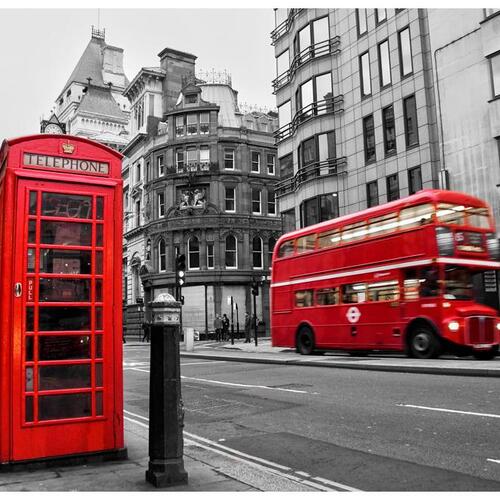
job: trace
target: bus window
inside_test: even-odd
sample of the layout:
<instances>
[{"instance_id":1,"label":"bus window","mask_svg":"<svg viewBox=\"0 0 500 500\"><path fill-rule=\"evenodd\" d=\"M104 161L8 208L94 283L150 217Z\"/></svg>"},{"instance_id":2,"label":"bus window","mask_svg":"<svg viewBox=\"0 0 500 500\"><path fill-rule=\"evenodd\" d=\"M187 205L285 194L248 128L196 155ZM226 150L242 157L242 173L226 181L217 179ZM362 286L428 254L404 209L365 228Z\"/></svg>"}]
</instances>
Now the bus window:
<instances>
[{"instance_id":1,"label":"bus window","mask_svg":"<svg viewBox=\"0 0 500 500\"><path fill-rule=\"evenodd\" d=\"M488 209L484 208L480 208L468 207L466 210L468 221L468 225L477 228L488 229L491 227L489 218Z\"/></svg>"},{"instance_id":2,"label":"bus window","mask_svg":"<svg viewBox=\"0 0 500 500\"><path fill-rule=\"evenodd\" d=\"M445 269L444 294L444 298L450 300L473 300L473 282L472 273L467 269L462 267L446 266Z\"/></svg>"},{"instance_id":3,"label":"bus window","mask_svg":"<svg viewBox=\"0 0 500 500\"><path fill-rule=\"evenodd\" d=\"M367 234L366 226L366 222L362 221L357 223L344 226L342 233L342 242L349 242L360 239L364 238Z\"/></svg>"},{"instance_id":4,"label":"bus window","mask_svg":"<svg viewBox=\"0 0 500 500\"><path fill-rule=\"evenodd\" d=\"M318 237L318 244L319 248L325 248L339 245L341 239L339 230L334 230L324 233L320 233Z\"/></svg>"},{"instance_id":5,"label":"bus window","mask_svg":"<svg viewBox=\"0 0 500 500\"><path fill-rule=\"evenodd\" d=\"M390 232L392 232L396 230L398 224L398 220L397 213L391 213L383 216L377 217L371 219L368 228L368 234L371 236L376 236Z\"/></svg>"},{"instance_id":6,"label":"bus window","mask_svg":"<svg viewBox=\"0 0 500 500\"><path fill-rule=\"evenodd\" d=\"M316 295L316 301L317 305L334 305L339 303L339 292L338 288L326 288L317 290Z\"/></svg>"},{"instance_id":7,"label":"bus window","mask_svg":"<svg viewBox=\"0 0 500 500\"><path fill-rule=\"evenodd\" d=\"M312 306L313 302L313 291L311 290L303 290L299 291L295 291L295 306L298 307L308 307Z\"/></svg>"},{"instance_id":8,"label":"bus window","mask_svg":"<svg viewBox=\"0 0 500 500\"><path fill-rule=\"evenodd\" d=\"M403 209L400 211L399 226L404 229L406 228L420 226L425 224L431 222L434 209L431 204L423 204L425 205L420 205Z\"/></svg>"},{"instance_id":9,"label":"bus window","mask_svg":"<svg viewBox=\"0 0 500 500\"><path fill-rule=\"evenodd\" d=\"M465 225L465 207L462 205L455 205L440 203L437 210L437 220L444 223L456 225Z\"/></svg>"},{"instance_id":10,"label":"bus window","mask_svg":"<svg viewBox=\"0 0 500 500\"><path fill-rule=\"evenodd\" d=\"M419 298L419 281L416 269L406 269L404 275L404 284L403 282L404 290L404 300L415 300Z\"/></svg>"},{"instance_id":11,"label":"bus window","mask_svg":"<svg viewBox=\"0 0 500 500\"><path fill-rule=\"evenodd\" d=\"M315 246L316 236L315 234L311 234L313 235L308 235L301 237L297 239L297 243L296 250L297 248L297 253L301 253L309 251L314 250Z\"/></svg>"},{"instance_id":12,"label":"bus window","mask_svg":"<svg viewBox=\"0 0 500 500\"><path fill-rule=\"evenodd\" d=\"M344 304L365 302L366 298L366 284L362 283L356 284L349 284L343 286L343 302Z\"/></svg>"},{"instance_id":13,"label":"bus window","mask_svg":"<svg viewBox=\"0 0 500 500\"><path fill-rule=\"evenodd\" d=\"M368 284L368 301L394 301L399 300L399 285L397 280L393 280L391 281L387 281L372 283Z\"/></svg>"},{"instance_id":14,"label":"bus window","mask_svg":"<svg viewBox=\"0 0 500 500\"><path fill-rule=\"evenodd\" d=\"M292 255L294 250L294 245L293 247L294 242L293 240L289 240L284 242L280 245L278 252L278 258Z\"/></svg>"},{"instance_id":15,"label":"bus window","mask_svg":"<svg viewBox=\"0 0 500 500\"><path fill-rule=\"evenodd\" d=\"M420 297L435 297L439 295L438 267L423 267L420 272Z\"/></svg>"}]
</instances>

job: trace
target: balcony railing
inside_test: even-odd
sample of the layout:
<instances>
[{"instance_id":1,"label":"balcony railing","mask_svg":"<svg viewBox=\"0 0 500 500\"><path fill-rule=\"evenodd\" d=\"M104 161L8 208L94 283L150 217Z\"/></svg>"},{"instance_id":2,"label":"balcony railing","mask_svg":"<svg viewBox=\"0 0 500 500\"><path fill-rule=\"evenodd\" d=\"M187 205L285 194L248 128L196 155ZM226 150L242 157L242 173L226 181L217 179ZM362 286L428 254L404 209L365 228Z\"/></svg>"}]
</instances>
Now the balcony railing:
<instances>
[{"instance_id":1,"label":"balcony railing","mask_svg":"<svg viewBox=\"0 0 500 500\"><path fill-rule=\"evenodd\" d=\"M298 127L303 123L315 117L333 113L339 113L343 111L344 98L342 94L335 97L329 97L323 100L314 102L304 107L297 111L291 122L285 125L274 132L276 143L278 143L294 134Z\"/></svg>"},{"instance_id":2,"label":"balcony railing","mask_svg":"<svg viewBox=\"0 0 500 500\"><path fill-rule=\"evenodd\" d=\"M339 158L332 158L325 160L315 162L300 168L295 175L279 182L275 186L275 193L278 198L298 189L302 184L310 180L320 177L336 175L343 173L347 164L347 157L341 157Z\"/></svg>"},{"instance_id":3,"label":"balcony railing","mask_svg":"<svg viewBox=\"0 0 500 500\"><path fill-rule=\"evenodd\" d=\"M271 32L272 45L276 44L276 41L289 31L295 19L304 9L302 8L299 9L291 8L287 18Z\"/></svg>"},{"instance_id":4,"label":"balcony railing","mask_svg":"<svg viewBox=\"0 0 500 500\"><path fill-rule=\"evenodd\" d=\"M191 162L189 163L184 163L182 166L178 165L167 167L167 174L182 174L199 173L203 173L218 172L218 162Z\"/></svg>"},{"instance_id":5,"label":"balcony railing","mask_svg":"<svg viewBox=\"0 0 500 500\"><path fill-rule=\"evenodd\" d=\"M330 54L337 54L340 50L340 36L336 36L328 40L322 41L308 47L295 56L290 65L290 68L277 77L272 83L275 92L290 82L293 78L297 70L307 62L319 57Z\"/></svg>"}]
</instances>

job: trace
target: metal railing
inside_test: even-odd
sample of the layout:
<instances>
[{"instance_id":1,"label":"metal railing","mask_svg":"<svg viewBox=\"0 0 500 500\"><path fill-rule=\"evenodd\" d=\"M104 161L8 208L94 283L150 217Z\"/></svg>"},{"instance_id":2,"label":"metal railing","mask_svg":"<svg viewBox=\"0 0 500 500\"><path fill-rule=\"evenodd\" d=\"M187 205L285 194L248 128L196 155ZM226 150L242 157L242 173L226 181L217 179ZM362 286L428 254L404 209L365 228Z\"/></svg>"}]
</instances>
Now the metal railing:
<instances>
[{"instance_id":1,"label":"metal railing","mask_svg":"<svg viewBox=\"0 0 500 500\"><path fill-rule=\"evenodd\" d=\"M336 175L343 173L347 164L347 157L340 157L338 158L330 158L326 160L315 162L302 167L298 171L293 177L290 177L279 182L275 186L275 191L276 197L280 197L286 194L296 190L304 183L310 180L320 177Z\"/></svg>"},{"instance_id":2,"label":"metal railing","mask_svg":"<svg viewBox=\"0 0 500 500\"><path fill-rule=\"evenodd\" d=\"M291 8L287 18L272 31L270 35L272 40L271 44L274 45L276 41L289 31L296 17L305 9L301 8Z\"/></svg>"},{"instance_id":3,"label":"metal railing","mask_svg":"<svg viewBox=\"0 0 500 500\"><path fill-rule=\"evenodd\" d=\"M174 166L169 166L166 170L167 174L182 174L197 173L201 173L218 172L218 162L188 162L190 163L185 163L181 166L176 165Z\"/></svg>"}]
</instances>

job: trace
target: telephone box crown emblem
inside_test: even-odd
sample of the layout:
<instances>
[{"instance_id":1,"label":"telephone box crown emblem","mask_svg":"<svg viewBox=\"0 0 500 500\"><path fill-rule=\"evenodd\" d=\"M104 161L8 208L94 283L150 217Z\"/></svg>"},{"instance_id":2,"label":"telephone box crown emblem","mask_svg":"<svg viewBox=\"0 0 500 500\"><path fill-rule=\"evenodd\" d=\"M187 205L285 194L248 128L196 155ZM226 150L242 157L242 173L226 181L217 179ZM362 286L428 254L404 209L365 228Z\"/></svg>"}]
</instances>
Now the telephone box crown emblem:
<instances>
[{"instance_id":1,"label":"telephone box crown emblem","mask_svg":"<svg viewBox=\"0 0 500 500\"><path fill-rule=\"evenodd\" d=\"M66 143L62 143L62 148L64 153L68 154L72 154L74 152L75 148L76 147L72 144L68 142Z\"/></svg>"}]
</instances>

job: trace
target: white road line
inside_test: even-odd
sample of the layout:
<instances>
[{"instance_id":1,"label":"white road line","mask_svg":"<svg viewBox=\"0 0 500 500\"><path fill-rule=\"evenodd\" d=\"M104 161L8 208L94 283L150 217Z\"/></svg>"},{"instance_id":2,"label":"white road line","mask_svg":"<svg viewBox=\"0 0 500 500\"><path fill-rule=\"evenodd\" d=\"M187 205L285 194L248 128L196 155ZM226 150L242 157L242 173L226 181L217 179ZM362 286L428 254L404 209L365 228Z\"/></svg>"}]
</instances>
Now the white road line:
<instances>
[{"instance_id":1,"label":"white road line","mask_svg":"<svg viewBox=\"0 0 500 500\"><path fill-rule=\"evenodd\" d=\"M184 435L192 439L185 439L186 444L193 445L219 454L240 462L278 476L287 479L324 491L338 491L338 489L345 491L362 491L357 489L319 477L312 478L310 475L302 471L295 471L289 467L251 455L247 454L194 434L189 433L184 431ZM143 420L144 422L125 416L124 419L134 423L145 428L149 428L148 424L149 420L145 417L124 409L124 413ZM321 484L313 482L316 481Z\"/></svg>"},{"instance_id":2,"label":"white road line","mask_svg":"<svg viewBox=\"0 0 500 500\"><path fill-rule=\"evenodd\" d=\"M204 361L206 362L201 362L185 363L181 363L181 366L195 365L210 364L214 364L227 363L227 361Z\"/></svg>"},{"instance_id":3,"label":"white road line","mask_svg":"<svg viewBox=\"0 0 500 500\"><path fill-rule=\"evenodd\" d=\"M212 384L230 386L248 388L253 388L286 392L302 394L317 395L320 393L316 392L309 392L301 390L290 389L260 385L244 384L219 381L207 379L192 377L185 376L181 376L181 379L189 380L199 382L211 383ZM149 373L149 370L146 370L138 368L128 368L131 370Z\"/></svg>"},{"instance_id":4,"label":"white road line","mask_svg":"<svg viewBox=\"0 0 500 500\"><path fill-rule=\"evenodd\" d=\"M487 461L488 461L500 464L500 460L496 459L489 459L488 457Z\"/></svg>"},{"instance_id":5,"label":"white road line","mask_svg":"<svg viewBox=\"0 0 500 500\"><path fill-rule=\"evenodd\" d=\"M422 406L406 404L396 404L396 406L421 409L435 411L453 413L468 415L487 417L494 418L500 418L500 415L496 414L481 413L455 410L440 408Z\"/></svg>"}]
</instances>

